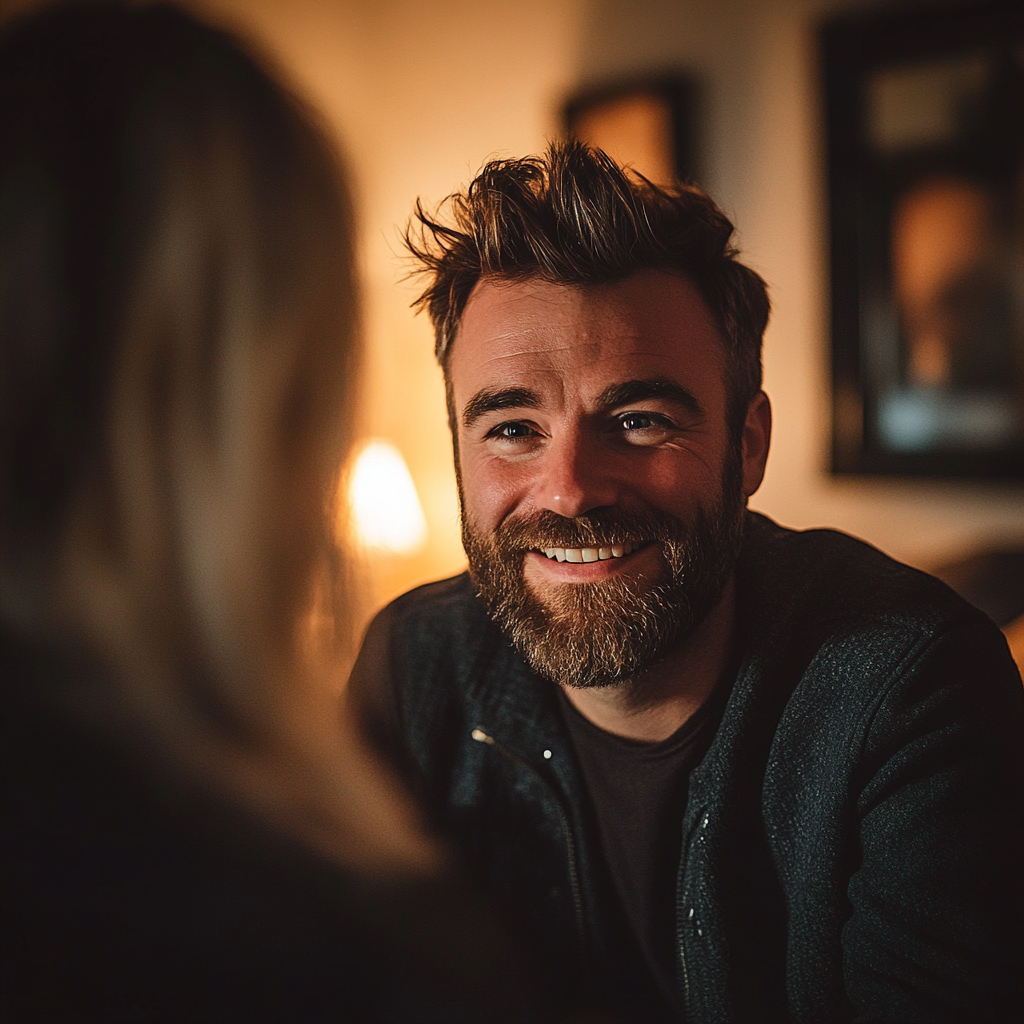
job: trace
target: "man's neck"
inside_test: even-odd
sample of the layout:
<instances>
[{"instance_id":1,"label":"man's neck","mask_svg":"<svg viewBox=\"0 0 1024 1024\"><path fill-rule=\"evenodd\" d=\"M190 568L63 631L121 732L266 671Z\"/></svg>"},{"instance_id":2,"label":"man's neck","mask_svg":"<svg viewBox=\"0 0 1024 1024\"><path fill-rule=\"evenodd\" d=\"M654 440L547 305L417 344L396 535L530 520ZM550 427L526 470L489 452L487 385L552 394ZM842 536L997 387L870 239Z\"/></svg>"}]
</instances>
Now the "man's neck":
<instances>
[{"instance_id":1,"label":"man's neck","mask_svg":"<svg viewBox=\"0 0 1024 1024\"><path fill-rule=\"evenodd\" d=\"M667 657L643 675L612 686L584 689L565 687L564 692L575 708L594 725L610 733L639 742L657 742L668 738L701 707L719 680L733 652L736 631L735 586L731 579L720 600L696 630Z\"/></svg>"}]
</instances>

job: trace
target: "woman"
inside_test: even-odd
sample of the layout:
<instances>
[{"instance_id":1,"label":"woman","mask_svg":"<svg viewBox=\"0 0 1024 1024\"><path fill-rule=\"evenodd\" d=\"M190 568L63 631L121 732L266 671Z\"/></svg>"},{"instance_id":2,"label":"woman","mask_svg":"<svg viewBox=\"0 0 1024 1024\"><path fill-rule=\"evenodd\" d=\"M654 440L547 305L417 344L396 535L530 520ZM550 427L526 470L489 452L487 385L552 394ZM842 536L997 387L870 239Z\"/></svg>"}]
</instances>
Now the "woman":
<instances>
[{"instance_id":1,"label":"woman","mask_svg":"<svg viewBox=\"0 0 1024 1024\"><path fill-rule=\"evenodd\" d=\"M339 599L329 515L347 440L356 345L351 214L328 147L308 114L230 38L169 7L100 3L56 7L8 26L0 42L0 813L5 823L0 888L0 1017L7 1019L505 1020L532 1017L519 975L502 964L509 952L448 872L406 798L334 714Z\"/></svg>"}]
</instances>

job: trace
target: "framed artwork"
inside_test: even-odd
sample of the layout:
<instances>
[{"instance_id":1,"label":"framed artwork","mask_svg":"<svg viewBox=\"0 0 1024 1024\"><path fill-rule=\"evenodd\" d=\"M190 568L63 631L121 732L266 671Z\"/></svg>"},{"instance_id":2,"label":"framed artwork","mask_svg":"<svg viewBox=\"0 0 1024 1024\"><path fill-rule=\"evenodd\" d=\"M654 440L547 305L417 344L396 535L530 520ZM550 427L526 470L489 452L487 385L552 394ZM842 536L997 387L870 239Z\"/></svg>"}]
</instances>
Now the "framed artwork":
<instances>
[{"instance_id":1,"label":"framed artwork","mask_svg":"<svg viewBox=\"0 0 1024 1024\"><path fill-rule=\"evenodd\" d=\"M678 180L692 180L697 173L694 137L694 86L690 79L678 76L612 82L589 89L570 98L563 107L563 124L567 135L602 149L618 162L629 165L654 182L665 184Z\"/></svg>"},{"instance_id":2,"label":"framed artwork","mask_svg":"<svg viewBox=\"0 0 1024 1024\"><path fill-rule=\"evenodd\" d=\"M833 404L832 470L841 473L1024 479L1024 3L1016 1L836 18L820 32L826 115L830 230Z\"/></svg>"}]
</instances>

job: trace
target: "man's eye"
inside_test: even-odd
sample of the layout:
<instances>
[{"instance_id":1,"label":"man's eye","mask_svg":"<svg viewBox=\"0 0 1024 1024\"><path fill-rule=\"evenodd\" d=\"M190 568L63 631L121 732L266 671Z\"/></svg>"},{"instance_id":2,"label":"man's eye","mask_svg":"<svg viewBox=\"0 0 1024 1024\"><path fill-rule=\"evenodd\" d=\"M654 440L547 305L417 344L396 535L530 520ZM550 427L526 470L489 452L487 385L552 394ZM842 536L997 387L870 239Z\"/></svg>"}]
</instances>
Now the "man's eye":
<instances>
[{"instance_id":1,"label":"man's eye","mask_svg":"<svg viewBox=\"0 0 1024 1024\"><path fill-rule=\"evenodd\" d=\"M521 422L512 422L498 425L489 432L489 436L504 439L516 439L528 437L534 433L533 429L526 424Z\"/></svg>"},{"instance_id":2,"label":"man's eye","mask_svg":"<svg viewBox=\"0 0 1024 1024\"><path fill-rule=\"evenodd\" d=\"M624 431L646 430L656 426L661 427L665 426L661 419L650 414L642 413L626 413L619 417L619 422Z\"/></svg>"},{"instance_id":3,"label":"man's eye","mask_svg":"<svg viewBox=\"0 0 1024 1024\"><path fill-rule=\"evenodd\" d=\"M617 416L618 435L623 441L631 445L650 446L658 445L674 434L675 426L669 418L659 413L642 411L623 413Z\"/></svg>"}]
</instances>

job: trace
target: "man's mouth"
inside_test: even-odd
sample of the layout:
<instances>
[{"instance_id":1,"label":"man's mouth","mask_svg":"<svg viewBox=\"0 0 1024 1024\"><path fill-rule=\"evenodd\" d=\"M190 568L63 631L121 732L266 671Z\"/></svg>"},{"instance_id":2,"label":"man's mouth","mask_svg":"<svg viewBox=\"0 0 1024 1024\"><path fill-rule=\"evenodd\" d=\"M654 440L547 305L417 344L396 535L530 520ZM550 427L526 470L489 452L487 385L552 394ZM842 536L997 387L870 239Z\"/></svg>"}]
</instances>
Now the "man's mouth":
<instances>
[{"instance_id":1,"label":"man's mouth","mask_svg":"<svg viewBox=\"0 0 1024 1024\"><path fill-rule=\"evenodd\" d=\"M614 559L624 557L643 546L643 542L637 541L626 541L620 544L614 544L606 546L577 548L551 547L540 549L539 553L551 560L572 563L589 563Z\"/></svg>"}]
</instances>

